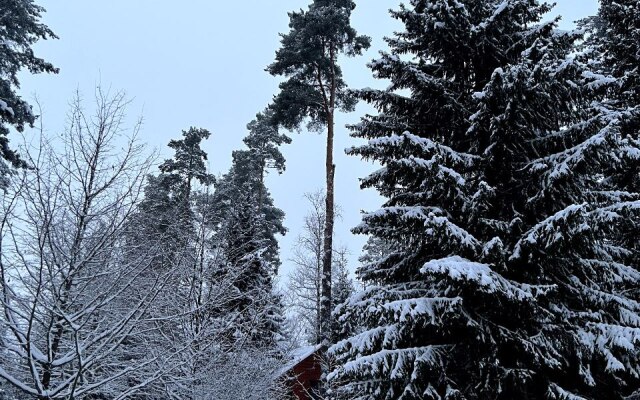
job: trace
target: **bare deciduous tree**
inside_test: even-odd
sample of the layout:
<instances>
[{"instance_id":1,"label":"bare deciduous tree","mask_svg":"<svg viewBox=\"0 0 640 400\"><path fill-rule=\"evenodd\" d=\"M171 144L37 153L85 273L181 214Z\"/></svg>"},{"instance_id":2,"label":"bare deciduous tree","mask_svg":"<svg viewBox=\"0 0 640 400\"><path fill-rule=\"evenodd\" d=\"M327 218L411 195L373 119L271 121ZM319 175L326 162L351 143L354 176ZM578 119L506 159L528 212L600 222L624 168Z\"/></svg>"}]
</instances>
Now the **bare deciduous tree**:
<instances>
[{"instance_id":1,"label":"bare deciduous tree","mask_svg":"<svg viewBox=\"0 0 640 400\"><path fill-rule=\"evenodd\" d=\"M322 285L323 277L324 238L325 220L325 194L321 191L304 194L310 209L304 219L302 233L298 238L290 261L296 266L289 276L289 305L300 325L299 329L304 331L307 341L316 344L320 344L322 339L321 334ZM333 279L332 286L335 286L335 280L344 278L347 267L347 248L342 245L333 249L334 255L332 259L333 268L332 275ZM340 217L339 209L336 215Z\"/></svg>"},{"instance_id":2,"label":"bare deciduous tree","mask_svg":"<svg viewBox=\"0 0 640 400\"><path fill-rule=\"evenodd\" d=\"M111 392L111 398L128 386L126 378L158 360L154 355L127 355L127 341L139 333L147 312L163 283L160 275L143 284L151 257L143 254L131 257L132 247L123 240L128 221L142 192L144 179L153 161L145 155L136 138L140 125L139 121L131 130L125 130L125 111L128 101L122 92L111 94L98 88L96 92L96 110L91 116L86 113L78 93L72 101L66 129L56 141L47 141L41 134L37 146L25 150L32 169L14 177L9 190L3 199L0 250L1 315L0 320L1 343L7 352L0 353L0 377L10 383L22 393L43 400L77 398Z\"/></svg>"},{"instance_id":3,"label":"bare deciduous tree","mask_svg":"<svg viewBox=\"0 0 640 400\"><path fill-rule=\"evenodd\" d=\"M0 377L2 398L8 383L19 398L56 399L189 399L220 398L215 393L227 393L230 398L248 398L244 394L253 392L260 398L277 398L275 375L283 361L270 348L268 352L249 345L245 337L225 337L227 332L250 332L255 322L250 317L216 311L228 309L242 296L234 285L243 272L241 268L228 268L224 274L214 274L226 257L214 241L226 234L209 221L210 199L206 192L195 192L188 204L193 218L178 220L169 208L165 221L141 212L141 200L153 159L143 154L143 147L136 139L141 123L125 130L127 99L123 93L110 94L97 88L95 112L87 114L78 93L73 99L66 129L57 140L47 141L41 133L36 143L23 151L32 168L14 176L2 200L0 227ZM259 293L251 293L253 301L260 302Z\"/></svg>"}]
</instances>

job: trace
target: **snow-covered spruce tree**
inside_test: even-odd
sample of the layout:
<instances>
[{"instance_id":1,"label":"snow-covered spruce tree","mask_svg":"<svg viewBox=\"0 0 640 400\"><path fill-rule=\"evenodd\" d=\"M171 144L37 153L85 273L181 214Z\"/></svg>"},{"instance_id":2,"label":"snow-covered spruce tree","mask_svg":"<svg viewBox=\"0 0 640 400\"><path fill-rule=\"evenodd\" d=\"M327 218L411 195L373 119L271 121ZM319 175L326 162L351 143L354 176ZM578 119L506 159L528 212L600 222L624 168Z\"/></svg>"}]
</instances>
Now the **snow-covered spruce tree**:
<instances>
[{"instance_id":1,"label":"snow-covered spruce tree","mask_svg":"<svg viewBox=\"0 0 640 400\"><path fill-rule=\"evenodd\" d=\"M621 135L640 143L640 48L640 1L617 2L609 0L602 0L597 15L584 20L589 37L583 47L584 57L588 59L592 68L598 73L607 75L616 81L608 86L606 96L598 104L603 118L609 118L611 126L620 131ZM636 239L640 234L638 226L623 220L619 225L620 239L624 245L633 247L632 264L640 271L640 241ZM621 171L612 178L617 189L635 193L640 192L640 162ZM635 298L640 300L640 287L635 291Z\"/></svg>"},{"instance_id":2,"label":"snow-covered spruce tree","mask_svg":"<svg viewBox=\"0 0 640 400\"><path fill-rule=\"evenodd\" d=\"M348 251L346 247L343 247L336 250L334 261L332 291L333 297L333 308L343 303L355 293L356 289L353 280L349 275L349 270ZM335 343L340 336L341 332L340 323L336 318L336 314L332 314L332 335L331 337L332 343Z\"/></svg>"},{"instance_id":3,"label":"snow-covered spruce tree","mask_svg":"<svg viewBox=\"0 0 640 400\"><path fill-rule=\"evenodd\" d=\"M588 29L591 35L584 46L589 50L589 54L594 65L618 80L619 85L616 89L617 93L614 98L619 105L624 105L635 107L640 103L640 73L637 68L640 63L640 0L628 0L623 2L611 0L601 0L599 10L597 15L586 20Z\"/></svg>"},{"instance_id":4,"label":"snow-covered spruce tree","mask_svg":"<svg viewBox=\"0 0 640 400\"><path fill-rule=\"evenodd\" d=\"M356 100L349 92L338 61L339 56L357 56L370 46L370 39L365 36L359 36L350 23L351 12L355 7L354 0L313 0L307 11L293 12L289 13L289 33L282 35L281 47L276 53L276 60L266 70L273 75L281 75L287 78L280 86L280 91L274 98L272 106L274 121L288 129L299 129L305 119L309 121L309 127L321 128L326 126L327 132L325 174L326 172L326 219L324 231L323 277L321 319L323 340L328 344L331 315L331 274L333 249L334 201L334 186L335 166L333 158L334 124L335 110L352 111Z\"/></svg>"},{"instance_id":5,"label":"snow-covered spruce tree","mask_svg":"<svg viewBox=\"0 0 640 400\"><path fill-rule=\"evenodd\" d=\"M26 126L33 125L36 118L32 111L32 107L15 92L19 87L18 74L20 70L27 69L32 73L57 73L58 71L53 65L34 55L32 47L38 40L43 39L56 38L55 34L45 25L40 22L41 15L44 9L36 4L31 0L8 0L2 2L2 15L0 15L0 26L4 29L0 30L0 78L0 187L4 187L7 183L4 179L9 172L7 162L14 167L26 167L25 163L14 150L9 147L9 126L15 128L18 132L22 132Z\"/></svg>"},{"instance_id":6,"label":"snow-covered spruce tree","mask_svg":"<svg viewBox=\"0 0 640 400\"><path fill-rule=\"evenodd\" d=\"M263 180L269 168L282 173L286 162L279 150L280 145L288 142L288 138L279 133L268 112L257 114L256 119L248 124L249 134L244 140L249 149L234 152L231 169L218 180L213 193L200 193L201 205L197 207L205 220L207 250L213 257L208 260L206 286L214 288L214 301L204 305L208 324L212 325L215 340L210 347L206 370L194 388L194 398L219 399L252 398L258 399L275 397L273 376L282 366L279 347L283 334L284 317L280 297L275 293L273 280L280 265L277 235L287 232L282 223L285 214L275 206Z\"/></svg>"},{"instance_id":7,"label":"snow-covered spruce tree","mask_svg":"<svg viewBox=\"0 0 640 400\"><path fill-rule=\"evenodd\" d=\"M622 135L616 117L597 103L606 95L606 86L613 83L610 78L595 74L577 62L566 58L571 50L570 41L564 47L539 41L526 52L520 63L505 69L497 69L482 93L478 94L480 108L472 119L470 134L474 139L472 148L483 149L483 184L488 184L493 192L476 198L472 209L481 210L483 204L494 204L501 212L489 212L489 225L500 242L497 247L485 245L483 252L489 256L482 260L498 267L502 274L518 281L553 286L545 301L539 301L550 317L542 320L542 331L531 340L554 356L545 356L536 374L544 379L545 396L560 399L570 396L592 399L605 398L620 399L640 384L640 305L632 295L640 282L640 273L632 263L634 240L629 237L621 239L621 226L630 226L637 231L640 224L640 195L628 192L617 180L617 176L640 163L638 142ZM487 143L475 140L489 137Z\"/></svg>"},{"instance_id":8,"label":"snow-covered spruce tree","mask_svg":"<svg viewBox=\"0 0 640 400\"><path fill-rule=\"evenodd\" d=\"M329 377L336 399L527 399L604 398L619 399L638 383L639 305L625 296L625 290L638 284L639 274L623 262L627 249L610 244L616 221L628 218L638 222L637 203L602 186L614 162L623 167L633 164L634 144L610 129L597 110L587 106L606 80L585 70L568 56L573 48L574 35L557 33L554 22L538 23L549 7L536 1L414 1L391 14L405 24L406 30L388 40L393 52L370 64L377 77L392 80L387 91L365 90L359 96L378 107L379 115L365 117L354 129L354 136L369 139L369 143L350 152L380 162L384 167L363 180L363 187L376 187L388 200L379 211L365 215L357 230L389 243L391 251L358 269L369 289L352 297L336 311L348 338L330 348L338 364Z\"/></svg>"},{"instance_id":9,"label":"snow-covered spruce tree","mask_svg":"<svg viewBox=\"0 0 640 400\"><path fill-rule=\"evenodd\" d=\"M271 116L267 111L248 124L249 134L244 140L249 149L234 151L230 171L219 179L212 197L212 224L216 232L214 241L222 256L215 273L232 276L232 286L237 295L235 300L215 312L224 320L231 321L228 325L227 340L231 344L238 340L274 349L282 333L283 320L281 299L274 293L273 280L280 266L279 249L276 235L283 235L287 232L283 225L284 213L276 207L264 183L264 177L269 167L281 173L285 167L285 160L279 150L279 145L290 142L271 122Z\"/></svg>"}]
</instances>

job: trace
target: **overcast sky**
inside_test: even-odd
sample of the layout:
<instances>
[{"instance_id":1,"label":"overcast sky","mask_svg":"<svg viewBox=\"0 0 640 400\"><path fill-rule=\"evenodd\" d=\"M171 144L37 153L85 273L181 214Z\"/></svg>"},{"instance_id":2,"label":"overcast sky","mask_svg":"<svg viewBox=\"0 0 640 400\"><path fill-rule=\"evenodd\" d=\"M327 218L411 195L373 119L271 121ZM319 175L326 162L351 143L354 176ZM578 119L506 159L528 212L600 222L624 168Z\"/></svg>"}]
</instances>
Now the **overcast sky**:
<instances>
[{"instance_id":1,"label":"overcast sky","mask_svg":"<svg viewBox=\"0 0 640 400\"><path fill-rule=\"evenodd\" d=\"M54 135L63 129L68 101L77 87L89 99L97 83L126 91L134 100L129 110L132 120L141 114L144 118L142 140L168 157L171 153L165 146L170 139L179 137L182 130L192 126L206 128L214 134L203 147L209 155L209 168L216 174L225 172L230 165L232 150L241 148L246 124L266 106L277 90L278 80L264 71L279 45L278 33L287 31L288 11L305 8L310 0L244 0L240 1L188 0L180 2L160 0L35 0L47 9L43 20L61 39L39 43L36 47L37 54L54 63L61 70L59 75L30 76L23 73L21 92L26 98L36 94L44 108L43 120L47 134ZM289 232L281 241L283 275L290 270L289 256L308 206L303 199L304 193L321 189L324 184L324 136L305 132L292 134L293 143L282 149L288 163L284 175L271 174L267 182L277 205L287 213L286 222ZM349 229L358 224L360 210L375 210L381 203L374 191L360 191L357 181L376 167L344 154L343 149L357 143L346 134L345 124L354 122L369 109L362 104L354 113L338 117L336 145L336 198L343 211L343 219L337 225L337 241L350 247L353 270L365 238L351 235ZM366 64L385 46L382 39L401 27L388 16L388 9L397 7L399 0L360 0L353 16L353 24L359 32L373 37L373 47L362 57L345 62L345 75L351 87L379 87L383 84L372 79ZM596 12L597 0L556 0L557 6L553 14L564 16L560 27L571 28L573 21Z\"/></svg>"}]
</instances>

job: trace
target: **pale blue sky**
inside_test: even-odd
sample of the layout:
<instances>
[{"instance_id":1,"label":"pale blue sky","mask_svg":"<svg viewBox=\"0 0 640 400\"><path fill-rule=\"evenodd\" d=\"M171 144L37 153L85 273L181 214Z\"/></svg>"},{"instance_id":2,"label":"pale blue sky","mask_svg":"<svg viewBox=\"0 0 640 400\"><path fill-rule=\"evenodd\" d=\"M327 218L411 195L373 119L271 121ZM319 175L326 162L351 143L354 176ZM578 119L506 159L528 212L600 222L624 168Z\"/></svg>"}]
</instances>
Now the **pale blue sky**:
<instances>
[{"instance_id":1,"label":"pale blue sky","mask_svg":"<svg viewBox=\"0 0 640 400\"><path fill-rule=\"evenodd\" d=\"M43 42L36 46L37 53L62 69L58 76L22 76L22 94L27 97L36 93L44 107L43 120L49 135L62 130L69 99L77 87L89 98L96 83L126 91L134 100L130 110L131 117L144 116L143 141L159 149L167 156L166 143L190 126L202 127L212 131L212 138L203 146L209 154L211 172L218 173L226 171L231 163L231 151L241 147L246 125L270 100L279 82L264 71L279 45L278 33L287 31L288 11L306 7L310 0L246 0L242 1L188 0L181 2L158 0L35 0L47 9L43 20L60 36L60 40ZM302 194L324 187L324 136L312 133L293 134L293 143L282 150L287 160L287 171L282 175L269 175L268 183L277 205L287 213L286 226L291 230L281 241L283 265L282 272L286 274L290 268L289 256L307 207ZM343 209L343 219L337 225L337 239L351 248L353 269L365 238L353 236L348 230L358 224L360 210L373 210L381 204L374 191L360 191L357 180L373 170L374 166L344 155L343 149L355 144L343 127L347 123L355 122L368 108L361 104L355 113L338 118L336 146L336 179L337 201ZM382 83L374 81L365 64L385 47L382 38L400 26L388 16L387 9L397 7L399 0L360 0L353 16L353 24L360 32L373 37L373 46L364 56L345 63L345 76L352 87L380 87ZM575 20L596 12L597 0L558 0L554 15L563 15L562 28L570 28Z\"/></svg>"}]
</instances>

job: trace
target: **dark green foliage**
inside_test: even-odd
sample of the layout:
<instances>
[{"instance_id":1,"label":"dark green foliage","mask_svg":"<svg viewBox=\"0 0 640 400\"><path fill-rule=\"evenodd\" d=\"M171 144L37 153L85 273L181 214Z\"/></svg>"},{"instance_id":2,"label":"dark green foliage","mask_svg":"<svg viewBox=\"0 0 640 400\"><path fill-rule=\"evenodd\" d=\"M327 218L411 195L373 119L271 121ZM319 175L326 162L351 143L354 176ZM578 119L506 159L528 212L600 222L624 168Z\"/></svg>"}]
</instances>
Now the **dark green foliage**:
<instances>
[{"instance_id":1,"label":"dark green foliage","mask_svg":"<svg viewBox=\"0 0 640 400\"><path fill-rule=\"evenodd\" d=\"M256 115L256 119L250 122L247 126L249 133L243 140L251 153L251 155L258 163L263 162L263 168L272 168L281 173L285 170L285 160L279 149L281 145L291 143L291 139L287 136L279 132L278 127L273 118L273 111L266 108L266 110Z\"/></svg>"},{"instance_id":2,"label":"dark green foliage","mask_svg":"<svg viewBox=\"0 0 640 400\"><path fill-rule=\"evenodd\" d=\"M214 217L216 224L225 225L227 231L224 236L224 240L229 243L227 260L234 264L239 263L246 255L263 248L262 257L271 264L269 273L276 273L279 265L276 234L283 234L287 231L282 224L284 213L273 205L273 201L262 181L262 168L260 159L256 159L251 151L234 151L232 169L218 181L211 204L215 206ZM258 199L261 194L263 199Z\"/></svg>"},{"instance_id":3,"label":"dark green foliage","mask_svg":"<svg viewBox=\"0 0 640 400\"><path fill-rule=\"evenodd\" d=\"M55 34L45 25L40 22L41 15L44 9L36 4L31 0L1 0L0 5L1 14L0 19L0 81L0 157L10 163L15 167L25 167L26 163L9 146L8 134L10 125L19 132L23 131L26 126L32 126L36 118L30 105L15 92L19 87L18 72L23 69L27 69L32 73L57 73L58 69L44 60L35 56L31 47L40 39L56 38Z\"/></svg>"},{"instance_id":4,"label":"dark green foliage","mask_svg":"<svg viewBox=\"0 0 640 400\"><path fill-rule=\"evenodd\" d=\"M615 84L605 85L606 96L598 105L599 109L607 111L603 118L607 118L613 130L617 130L621 136L640 144L640 1L634 0L621 1L601 0L598 14L582 22L590 36L583 47L583 56L596 72L607 75L615 80ZM634 193L640 192L640 161L630 165L619 166L615 169L616 175L611 179L613 186ZM626 221L618 224L619 239L625 247L634 248L630 258L636 269L640 271L640 232L640 228L631 221ZM640 298L640 288L634 290L636 300ZM635 156L640 160L640 153Z\"/></svg>"},{"instance_id":5,"label":"dark green foliage","mask_svg":"<svg viewBox=\"0 0 640 400\"><path fill-rule=\"evenodd\" d=\"M636 0L615 1L611 0L601 0L598 14L588 20L588 27L592 36L587 42L587 47L591 50L588 55L593 63L599 66L601 70L618 79L619 85L615 99L620 104L636 107L640 102L640 73L637 68L640 63L640 2Z\"/></svg>"},{"instance_id":6,"label":"dark green foliage","mask_svg":"<svg viewBox=\"0 0 640 400\"><path fill-rule=\"evenodd\" d=\"M206 186L214 183L214 176L208 173L206 165L207 155L200 147L202 140L209 138L210 134L206 129L191 128L182 133L183 139L171 140L168 146L174 150L174 156L164 161L159 167L161 173L157 175L150 175L145 189L145 196L139 207L139 213L135 216L136 236L147 238L145 242L163 249L163 253L171 260L190 240L193 235L193 215L191 193L196 182Z\"/></svg>"},{"instance_id":7,"label":"dark green foliage","mask_svg":"<svg viewBox=\"0 0 640 400\"><path fill-rule=\"evenodd\" d=\"M353 280L349 275L347 253L345 248L337 251L336 257L334 257L334 266L332 274L333 281L332 284L332 301L334 309L348 300L356 291L356 290ZM339 335L342 331L340 324L334 313L332 320L332 343L336 343L338 340L345 339Z\"/></svg>"},{"instance_id":8,"label":"dark green foliage","mask_svg":"<svg viewBox=\"0 0 640 400\"><path fill-rule=\"evenodd\" d=\"M210 132L204 129L196 128L191 127L188 131L182 131L183 139L170 141L168 146L173 149L175 153L173 158L165 160L159 167L160 171L165 175L169 185L173 186L173 189L178 197L188 200L192 185L196 179L201 185L208 185L214 182L212 175L208 173L206 164L207 158L207 154L200 147L201 142L210 137Z\"/></svg>"},{"instance_id":9,"label":"dark green foliage","mask_svg":"<svg viewBox=\"0 0 640 400\"><path fill-rule=\"evenodd\" d=\"M277 127L272 124L270 111L256 115L257 119L248 124L249 134L244 140L249 150L234 151L232 166L228 173L220 178L210 199L210 224L215 232L214 246L222 255L215 269L215 276L228 277L235 293L234 300L214 311L214 315L225 321L234 321L223 328L228 331L223 335L231 344L240 339L265 349L273 349L281 337L284 320L281 299L274 293L273 280L280 264L278 242L275 235L287 233L283 225L284 212L276 207L264 183L264 177L267 168L273 168L280 172L285 169L285 161L279 149L280 145L290 141L287 136L279 134Z\"/></svg>"},{"instance_id":10,"label":"dark green foliage","mask_svg":"<svg viewBox=\"0 0 640 400\"><path fill-rule=\"evenodd\" d=\"M327 125L329 114L333 114L333 107L346 111L352 110L355 104L355 98L346 90L347 86L337 61L339 55L356 56L369 47L370 39L365 36L359 36L350 24L351 11L356 7L352 0L315 0L309 7L308 11L290 12L290 32L282 36L281 47L276 53L276 60L266 70L273 75L281 75L287 78L280 86L280 91L270 107L275 121L288 129L297 129L306 118L310 118L312 125L318 126Z\"/></svg>"},{"instance_id":11,"label":"dark green foliage","mask_svg":"<svg viewBox=\"0 0 640 400\"><path fill-rule=\"evenodd\" d=\"M366 214L356 230L389 245L384 254L368 258L358 272L368 288L345 302L336 312L346 338L330 349L340 365L328 377L337 388L336 397L347 399L620 399L639 385L640 305L627 294L640 283L640 273L628 263L629 246L613 244L617 224L638 225L640 206L636 193L624 193L612 180L618 170L637 165L638 144L620 135L607 111L593 106L612 81L591 72L571 56L578 34L555 31L555 22L539 23L550 7L535 0L484 1L413 0L392 15L404 23L406 29L389 40L392 52L369 64L377 77L391 80L388 90L361 90L358 96L377 107L379 114L365 117L352 131L369 142L349 152L381 163L383 168L363 180L362 187L375 187L387 200L379 211Z\"/></svg>"}]
</instances>

